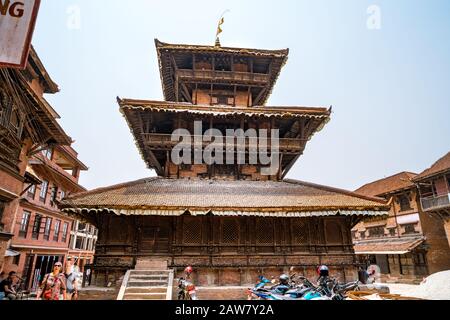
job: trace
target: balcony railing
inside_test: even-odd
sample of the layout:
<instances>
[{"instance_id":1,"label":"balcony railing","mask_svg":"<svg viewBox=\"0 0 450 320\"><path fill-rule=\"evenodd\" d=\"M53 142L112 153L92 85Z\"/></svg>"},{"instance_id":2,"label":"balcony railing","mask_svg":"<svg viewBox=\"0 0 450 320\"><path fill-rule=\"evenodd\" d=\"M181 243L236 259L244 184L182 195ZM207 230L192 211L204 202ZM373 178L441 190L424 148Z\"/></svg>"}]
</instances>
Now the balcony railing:
<instances>
[{"instance_id":1,"label":"balcony railing","mask_svg":"<svg viewBox=\"0 0 450 320\"><path fill-rule=\"evenodd\" d=\"M253 73L245 72L227 71L205 70L197 70L181 69L177 71L178 76L182 79L193 79L203 81L208 80L206 81L215 80L213 81L222 80L228 82L242 82L265 83L269 82L270 78L268 74Z\"/></svg>"},{"instance_id":2,"label":"balcony railing","mask_svg":"<svg viewBox=\"0 0 450 320\"><path fill-rule=\"evenodd\" d=\"M435 196L424 198L421 199L421 201L422 207L424 211L428 211L433 210L440 209L448 207L450 208L450 194L444 194L446 195L439 196Z\"/></svg>"},{"instance_id":3,"label":"balcony railing","mask_svg":"<svg viewBox=\"0 0 450 320\"><path fill-rule=\"evenodd\" d=\"M172 135L168 134L143 134L143 140L146 146L171 149L181 143L177 141L172 141ZM271 146L271 139L265 138L258 138L257 140L246 137L245 142L240 139L235 139L233 147L237 150L240 150L244 148L247 150L251 149L254 150L258 148L261 143L261 147L265 145L269 149ZM304 143L302 139L286 138L281 138L279 141L279 146L280 150L285 150L298 151L302 150ZM193 136L191 138L191 145L194 145L195 141L201 141L203 149L207 146L216 146L220 147L220 142L214 141L209 142L207 141L203 141L203 136ZM224 149L228 149L226 137L223 137L223 145Z\"/></svg>"}]
</instances>

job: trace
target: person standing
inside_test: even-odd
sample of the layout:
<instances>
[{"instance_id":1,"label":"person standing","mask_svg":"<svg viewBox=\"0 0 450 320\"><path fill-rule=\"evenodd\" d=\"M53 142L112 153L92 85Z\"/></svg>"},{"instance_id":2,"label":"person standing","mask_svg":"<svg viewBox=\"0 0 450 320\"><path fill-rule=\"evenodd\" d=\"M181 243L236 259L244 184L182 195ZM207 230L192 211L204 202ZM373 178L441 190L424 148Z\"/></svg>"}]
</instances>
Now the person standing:
<instances>
[{"instance_id":1,"label":"person standing","mask_svg":"<svg viewBox=\"0 0 450 320\"><path fill-rule=\"evenodd\" d=\"M37 296L37 299L48 300L60 300L62 293L62 300L66 300L67 296L66 287L66 279L65 275L61 272L62 270L62 263L57 261L54 265L52 273L45 275L45 276L40 286L40 289Z\"/></svg>"},{"instance_id":2,"label":"person standing","mask_svg":"<svg viewBox=\"0 0 450 320\"><path fill-rule=\"evenodd\" d=\"M65 272L64 274L66 278L67 296L67 300L78 300L78 286L79 276L78 267L75 266L73 261L72 258L68 258L66 264Z\"/></svg>"}]
</instances>

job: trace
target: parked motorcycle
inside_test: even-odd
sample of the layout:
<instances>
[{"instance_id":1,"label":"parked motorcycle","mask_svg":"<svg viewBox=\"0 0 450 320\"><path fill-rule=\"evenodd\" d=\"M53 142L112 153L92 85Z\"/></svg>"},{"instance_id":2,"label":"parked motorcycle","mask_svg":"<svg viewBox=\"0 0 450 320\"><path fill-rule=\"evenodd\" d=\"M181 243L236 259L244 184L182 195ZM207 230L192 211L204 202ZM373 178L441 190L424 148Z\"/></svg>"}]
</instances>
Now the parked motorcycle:
<instances>
[{"instance_id":1,"label":"parked motorcycle","mask_svg":"<svg viewBox=\"0 0 450 320\"><path fill-rule=\"evenodd\" d=\"M296 277L296 273L291 273L289 276L284 274L280 276L278 284L275 280L270 281L266 278L262 276L259 277L260 281L253 289L248 289L248 300L293 300L301 298L307 291L311 290L312 284L304 277ZM270 283L274 284L274 286L267 288L265 287Z\"/></svg>"},{"instance_id":2,"label":"parked motorcycle","mask_svg":"<svg viewBox=\"0 0 450 320\"><path fill-rule=\"evenodd\" d=\"M359 286L359 281L352 282L345 284L339 284L338 281L329 277L329 271L327 266L321 266L318 270L319 279L316 285L312 284L305 276L296 276L291 267L291 276L284 275L280 276L278 285L275 281L270 281L266 278L262 276L259 277L260 282L252 289L248 289L248 299L251 300L346 300L346 292L358 290ZM265 287L270 283L277 284L269 288Z\"/></svg>"}]
</instances>

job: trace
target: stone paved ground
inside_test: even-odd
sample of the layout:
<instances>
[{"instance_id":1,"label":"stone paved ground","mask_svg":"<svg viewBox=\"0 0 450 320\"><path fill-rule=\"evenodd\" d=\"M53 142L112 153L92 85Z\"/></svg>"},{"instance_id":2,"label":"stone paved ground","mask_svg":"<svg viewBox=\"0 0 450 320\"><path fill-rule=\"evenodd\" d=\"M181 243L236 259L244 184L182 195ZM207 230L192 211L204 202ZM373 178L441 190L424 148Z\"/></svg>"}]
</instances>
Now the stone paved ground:
<instances>
[{"instance_id":1,"label":"stone paved ground","mask_svg":"<svg viewBox=\"0 0 450 320\"><path fill-rule=\"evenodd\" d=\"M417 291L417 290L419 286L418 285L402 284L385 284L389 287L391 295L392 294L399 294L403 296L414 297L414 292Z\"/></svg>"},{"instance_id":2,"label":"stone paved ground","mask_svg":"<svg viewBox=\"0 0 450 320\"><path fill-rule=\"evenodd\" d=\"M247 291L248 287L207 287L209 288L203 287L197 287L197 293L199 300L247 300Z\"/></svg>"}]
</instances>

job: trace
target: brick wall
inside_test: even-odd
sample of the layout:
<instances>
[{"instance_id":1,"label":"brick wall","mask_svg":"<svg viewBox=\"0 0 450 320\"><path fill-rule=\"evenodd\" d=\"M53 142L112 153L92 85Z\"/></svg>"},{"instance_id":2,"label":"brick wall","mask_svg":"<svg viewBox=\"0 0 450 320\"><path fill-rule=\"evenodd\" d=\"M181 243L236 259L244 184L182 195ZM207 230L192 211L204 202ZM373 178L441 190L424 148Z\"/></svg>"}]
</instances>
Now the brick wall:
<instances>
[{"instance_id":1,"label":"brick wall","mask_svg":"<svg viewBox=\"0 0 450 320\"><path fill-rule=\"evenodd\" d=\"M446 233L447 239L449 243L449 247L450 245L450 219L447 219L444 224L444 228Z\"/></svg>"},{"instance_id":2,"label":"brick wall","mask_svg":"<svg viewBox=\"0 0 450 320\"><path fill-rule=\"evenodd\" d=\"M443 178L445 177L440 177L433 181L435 186L436 190L438 196L445 195L449 193L448 185L446 179Z\"/></svg>"}]
</instances>

